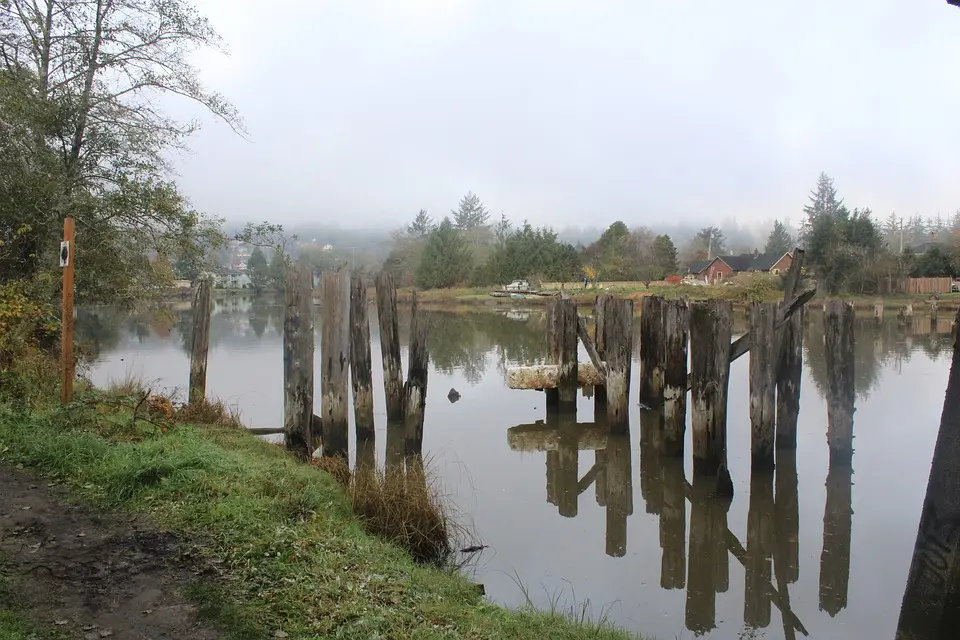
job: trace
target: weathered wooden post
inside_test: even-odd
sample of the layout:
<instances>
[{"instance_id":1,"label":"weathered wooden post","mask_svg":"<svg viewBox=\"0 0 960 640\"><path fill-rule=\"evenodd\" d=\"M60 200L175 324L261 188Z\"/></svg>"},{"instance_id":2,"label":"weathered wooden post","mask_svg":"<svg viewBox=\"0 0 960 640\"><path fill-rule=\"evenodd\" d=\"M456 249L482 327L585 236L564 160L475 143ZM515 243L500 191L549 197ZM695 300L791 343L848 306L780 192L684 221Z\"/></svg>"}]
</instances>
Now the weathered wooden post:
<instances>
[{"instance_id":1,"label":"weathered wooden post","mask_svg":"<svg viewBox=\"0 0 960 640\"><path fill-rule=\"evenodd\" d=\"M774 541L773 518L774 497L773 488L773 475L769 470L755 469L751 474L747 532L745 572L744 623L749 628L764 628L769 626L771 618L771 601L767 593L767 587L772 576L771 558Z\"/></svg>"},{"instance_id":2,"label":"weathered wooden post","mask_svg":"<svg viewBox=\"0 0 960 640\"><path fill-rule=\"evenodd\" d=\"M716 476L722 467L726 469L726 421L732 323L732 310L730 302L714 300L709 302L692 303L690 315L691 388L694 472L695 480L697 475Z\"/></svg>"},{"instance_id":3,"label":"weathered wooden post","mask_svg":"<svg viewBox=\"0 0 960 640\"><path fill-rule=\"evenodd\" d=\"M823 543L820 568L819 593L819 608L834 617L847 606L850 563L852 516L852 467L848 465L833 465L829 468L826 483L826 498L823 525Z\"/></svg>"},{"instance_id":4,"label":"weathered wooden post","mask_svg":"<svg viewBox=\"0 0 960 640\"><path fill-rule=\"evenodd\" d=\"M196 291L193 302L193 324L191 348L191 361L189 383L189 404L202 404L205 398L206 376L211 332L210 331L212 314L212 282L207 278L202 278Z\"/></svg>"},{"instance_id":5,"label":"weathered wooden post","mask_svg":"<svg viewBox=\"0 0 960 640\"><path fill-rule=\"evenodd\" d=\"M628 299L624 300L608 297L605 302L604 314L604 340L607 368L606 386L607 404L607 420L613 432L629 430L629 395L633 339L632 335L633 301Z\"/></svg>"},{"instance_id":6,"label":"weathered wooden post","mask_svg":"<svg viewBox=\"0 0 960 640\"><path fill-rule=\"evenodd\" d=\"M774 435L776 398L775 367L777 359L774 323L776 318L777 303L754 303L750 309L750 336L751 342L749 374L749 400L751 427L751 457L753 467L772 469L774 465Z\"/></svg>"},{"instance_id":7,"label":"weathered wooden post","mask_svg":"<svg viewBox=\"0 0 960 640\"><path fill-rule=\"evenodd\" d=\"M938 303L936 300L932 300L930 307L930 333L936 333L937 329L938 309Z\"/></svg>"},{"instance_id":8,"label":"weathered wooden post","mask_svg":"<svg viewBox=\"0 0 960 640\"><path fill-rule=\"evenodd\" d=\"M683 589L685 584L686 564L685 546L686 538L686 512L685 479L682 457L662 457L662 483L663 497L659 523L660 545L662 550L661 569L661 587L665 589Z\"/></svg>"},{"instance_id":9,"label":"weathered wooden post","mask_svg":"<svg viewBox=\"0 0 960 640\"><path fill-rule=\"evenodd\" d=\"M548 409L555 408L576 412L578 384L577 347L577 327L578 323L576 302L569 299L550 299L547 306L547 318L549 349L553 364L558 366L558 382L556 388L546 390L546 401Z\"/></svg>"},{"instance_id":10,"label":"weathered wooden post","mask_svg":"<svg viewBox=\"0 0 960 640\"><path fill-rule=\"evenodd\" d=\"M367 307L366 284L362 275L354 274L351 279L350 312L350 364L353 398L358 462L361 458L361 448L367 454L374 449L375 436L370 335Z\"/></svg>"},{"instance_id":11,"label":"weathered wooden post","mask_svg":"<svg viewBox=\"0 0 960 640\"><path fill-rule=\"evenodd\" d=\"M882 323L883 319L884 311L884 304L874 304L874 317L875 323L878 327Z\"/></svg>"},{"instance_id":12,"label":"weathered wooden post","mask_svg":"<svg viewBox=\"0 0 960 640\"><path fill-rule=\"evenodd\" d=\"M313 454L314 364L313 279L312 268L306 265L295 265L286 269L284 293L285 303L283 342L284 402L284 432L286 448L295 454L299 461L309 461Z\"/></svg>"},{"instance_id":13,"label":"weathered wooden post","mask_svg":"<svg viewBox=\"0 0 960 640\"><path fill-rule=\"evenodd\" d=\"M664 356L663 315L663 298L658 296L643 296L641 303L640 336L640 401L649 407L659 409L663 406L663 370Z\"/></svg>"},{"instance_id":14,"label":"weathered wooden post","mask_svg":"<svg viewBox=\"0 0 960 640\"><path fill-rule=\"evenodd\" d=\"M682 457L684 452L686 412L689 312L686 300L670 300L663 303L663 342L664 348L663 371L663 405L664 437L663 454L669 457Z\"/></svg>"},{"instance_id":15,"label":"weathered wooden post","mask_svg":"<svg viewBox=\"0 0 960 640\"><path fill-rule=\"evenodd\" d=\"M325 457L336 456L348 459L348 430L349 390L348 370L350 358L350 330L349 326L350 300L350 277L346 270L324 273L322 283L322 303L321 354L322 452Z\"/></svg>"},{"instance_id":16,"label":"weathered wooden post","mask_svg":"<svg viewBox=\"0 0 960 640\"><path fill-rule=\"evenodd\" d=\"M408 374L404 389L404 406L406 442L406 453L408 457L422 455L423 431L429 363L428 345L429 323L423 312L418 307L416 291L413 292L410 342L408 354Z\"/></svg>"},{"instance_id":17,"label":"weathered wooden post","mask_svg":"<svg viewBox=\"0 0 960 640\"><path fill-rule=\"evenodd\" d=\"M379 330L387 413L388 421L395 424L403 421L403 380L397 307L397 292L393 276L390 272L382 271L376 275L375 281Z\"/></svg>"},{"instance_id":18,"label":"weathered wooden post","mask_svg":"<svg viewBox=\"0 0 960 640\"><path fill-rule=\"evenodd\" d=\"M960 607L955 606L960 599L960 341L954 336L953 357L948 379L938 435L934 450L911 563L907 578L896 636L896 640L941 640L960 627ZM960 325L960 311L955 325Z\"/></svg>"},{"instance_id":19,"label":"weathered wooden post","mask_svg":"<svg viewBox=\"0 0 960 640\"><path fill-rule=\"evenodd\" d=\"M606 300L611 297L607 294L601 294L596 296L594 304L594 339L595 345L598 355L602 360L606 360L605 337L605 310ZM605 385L595 385L594 402L595 406L594 411L596 416L605 411L607 398Z\"/></svg>"},{"instance_id":20,"label":"weathered wooden post","mask_svg":"<svg viewBox=\"0 0 960 640\"><path fill-rule=\"evenodd\" d=\"M854 310L851 304L838 301L830 301L824 314L825 330L825 351L828 382L827 396L828 414L828 430L827 437L830 453L830 464L850 464L853 452L853 419L855 399L854 372Z\"/></svg>"},{"instance_id":21,"label":"weathered wooden post","mask_svg":"<svg viewBox=\"0 0 960 640\"><path fill-rule=\"evenodd\" d=\"M613 557L622 557L626 554L627 526L628 516L633 512L633 496L631 474L631 448L629 432L609 436L605 453L605 468L601 473L606 476L607 501L606 506L606 555Z\"/></svg>"},{"instance_id":22,"label":"weathered wooden post","mask_svg":"<svg viewBox=\"0 0 960 640\"><path fill-rule=\"evenodd\" d=\"M799 414L803 356L802 352L803 330L805 319L805 309L800 307L788 320L783 329L782 349L776 384L777 397L776 418L776 449L795 450L797 443L797 427Z\"/></svg>"}]
</instances>

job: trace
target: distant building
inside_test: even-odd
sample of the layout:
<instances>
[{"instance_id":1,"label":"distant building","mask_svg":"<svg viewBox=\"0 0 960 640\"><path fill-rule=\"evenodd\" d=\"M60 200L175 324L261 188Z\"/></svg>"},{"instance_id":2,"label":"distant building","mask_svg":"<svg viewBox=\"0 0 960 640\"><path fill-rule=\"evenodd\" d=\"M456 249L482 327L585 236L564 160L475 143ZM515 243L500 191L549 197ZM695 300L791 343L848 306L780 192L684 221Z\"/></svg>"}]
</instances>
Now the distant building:
<instances>
[{"instance_id":1,"label":"distant building","mask_svg":"<svg viewBox=\"0 0 960 640\"><path fill-rule=\"evenodd\" d=\"M792 264L792 254L788 252L783 254L770 253L758 254L749 254L718 256L708 261L698 261L691 264L688 270L688 274L699 280L709 283L718 283L736 274L753 272L768 273L779 275L787 271Z\"/></svg>"},{"instance_id":2,"label":"distant building","mask_svg":"<svg viewBox=\"0 0 960 640\"><path fill-rule=\"evenodd\" d=\"M246 274L241 272L237 273L236 272L223 275L220 279L220 286L229 289L247 289L251 287L251 278Z\"/></svg>"}]
</instances>

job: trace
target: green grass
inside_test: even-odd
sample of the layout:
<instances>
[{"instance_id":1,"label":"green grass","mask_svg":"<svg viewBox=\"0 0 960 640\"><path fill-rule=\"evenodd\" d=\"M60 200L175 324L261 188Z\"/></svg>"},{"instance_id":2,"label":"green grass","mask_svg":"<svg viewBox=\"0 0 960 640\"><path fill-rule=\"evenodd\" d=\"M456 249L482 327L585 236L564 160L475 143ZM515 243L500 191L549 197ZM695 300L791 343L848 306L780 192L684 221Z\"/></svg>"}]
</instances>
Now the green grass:
<instances>
[{"instance_id":1,"label":"green grass","mask_svg":"<svg viewBox=\"0 0 960 640\"><path fill-rule=\"evenodd\" d=\"M291 638L628 638L628 634L560 612L512 611L487 603L460 574L415 564L404 551L366 533L352 514L342 489L326 472L297 463L281 449L234 428L175 425L163 429L133 421L98 402L82 402L41 411L0 406L0 463L28 467L71 486L78 498L107 508L138 512L159 526L186 533L197 541L217 575L189 589L189 596L233 638L264 638L282 630Z\"/></svg>"},{"instance_id":2,"label":"green grass","mask_svg":"<svg viewBox=\"0 0 960 640\"><path fill-rule=\"evenodd\" d=\"M29 618L25 605L18 596L16 584L0 556L0 640L61 640L66 637L56 629L45 628Z\"/></svg>"}]
</instances>

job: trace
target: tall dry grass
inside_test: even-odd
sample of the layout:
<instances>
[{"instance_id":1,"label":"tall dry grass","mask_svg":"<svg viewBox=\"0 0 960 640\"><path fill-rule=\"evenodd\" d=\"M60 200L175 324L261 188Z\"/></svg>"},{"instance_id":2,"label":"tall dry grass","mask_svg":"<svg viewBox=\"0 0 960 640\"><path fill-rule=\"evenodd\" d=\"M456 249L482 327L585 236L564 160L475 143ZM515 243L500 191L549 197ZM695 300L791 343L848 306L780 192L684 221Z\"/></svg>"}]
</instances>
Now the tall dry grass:
<instances>
[{"instance_id":1,"label":"tall dry grass","mask_svg":"<svg viewBox=\"0 0 960 640\"><path fill-rule=\"evenodd\" d=\"M319 458L314 464L332 474L345 488L352 511L368 532L391 542L408 551L416 562L444 566L449 564L461 541L467 539L468 531L455 516L451 500L442 491L436 475L431 470L429 464L421 460L408 460L405 469L391 469L387 471L361 466L351 472L346 462L339 458Z\"/></svg>"}]
</instances>

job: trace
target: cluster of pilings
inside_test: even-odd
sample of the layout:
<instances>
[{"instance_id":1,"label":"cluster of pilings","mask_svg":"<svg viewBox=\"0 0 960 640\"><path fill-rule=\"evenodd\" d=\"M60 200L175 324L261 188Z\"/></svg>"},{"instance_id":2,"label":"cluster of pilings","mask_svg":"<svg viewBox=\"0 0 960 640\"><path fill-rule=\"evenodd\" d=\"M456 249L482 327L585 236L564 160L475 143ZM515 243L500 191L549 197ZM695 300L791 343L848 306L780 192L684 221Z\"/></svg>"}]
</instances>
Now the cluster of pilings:
<instances>
[{"instance_id":1,"label":"cluster of pilings","mask_svg":"<svg viewBox=\"0 0 960 640\"><path fill-rule=\"evenodd\" d=\"M287 448L303 461L312 459L318 449L322 456L348 459L349 413L352 393L358 464L375 464L375 441L371 349L366 282L360 275L341 270L322 273L320 303L322 316L320 345L321 409L319 416L314 411L315 353L313 271L310 266L297 264L288 268L285 280L284 297L285 309L283 335L283 428L251 428L257 434L283 433ZM429 358L427 343L429 328L423 313L418 310L417 295L413 292L407 378L405 383L402 371L396 285L391 274L382 271L375 279L386 404L388 452L405 456L421 456ZM194 321L190 381L190 402L201 402L205 395L207 357L209 349L212 290L209 281L203 280L197 291L194 302Z\"/></svg>"}]
</instances>

